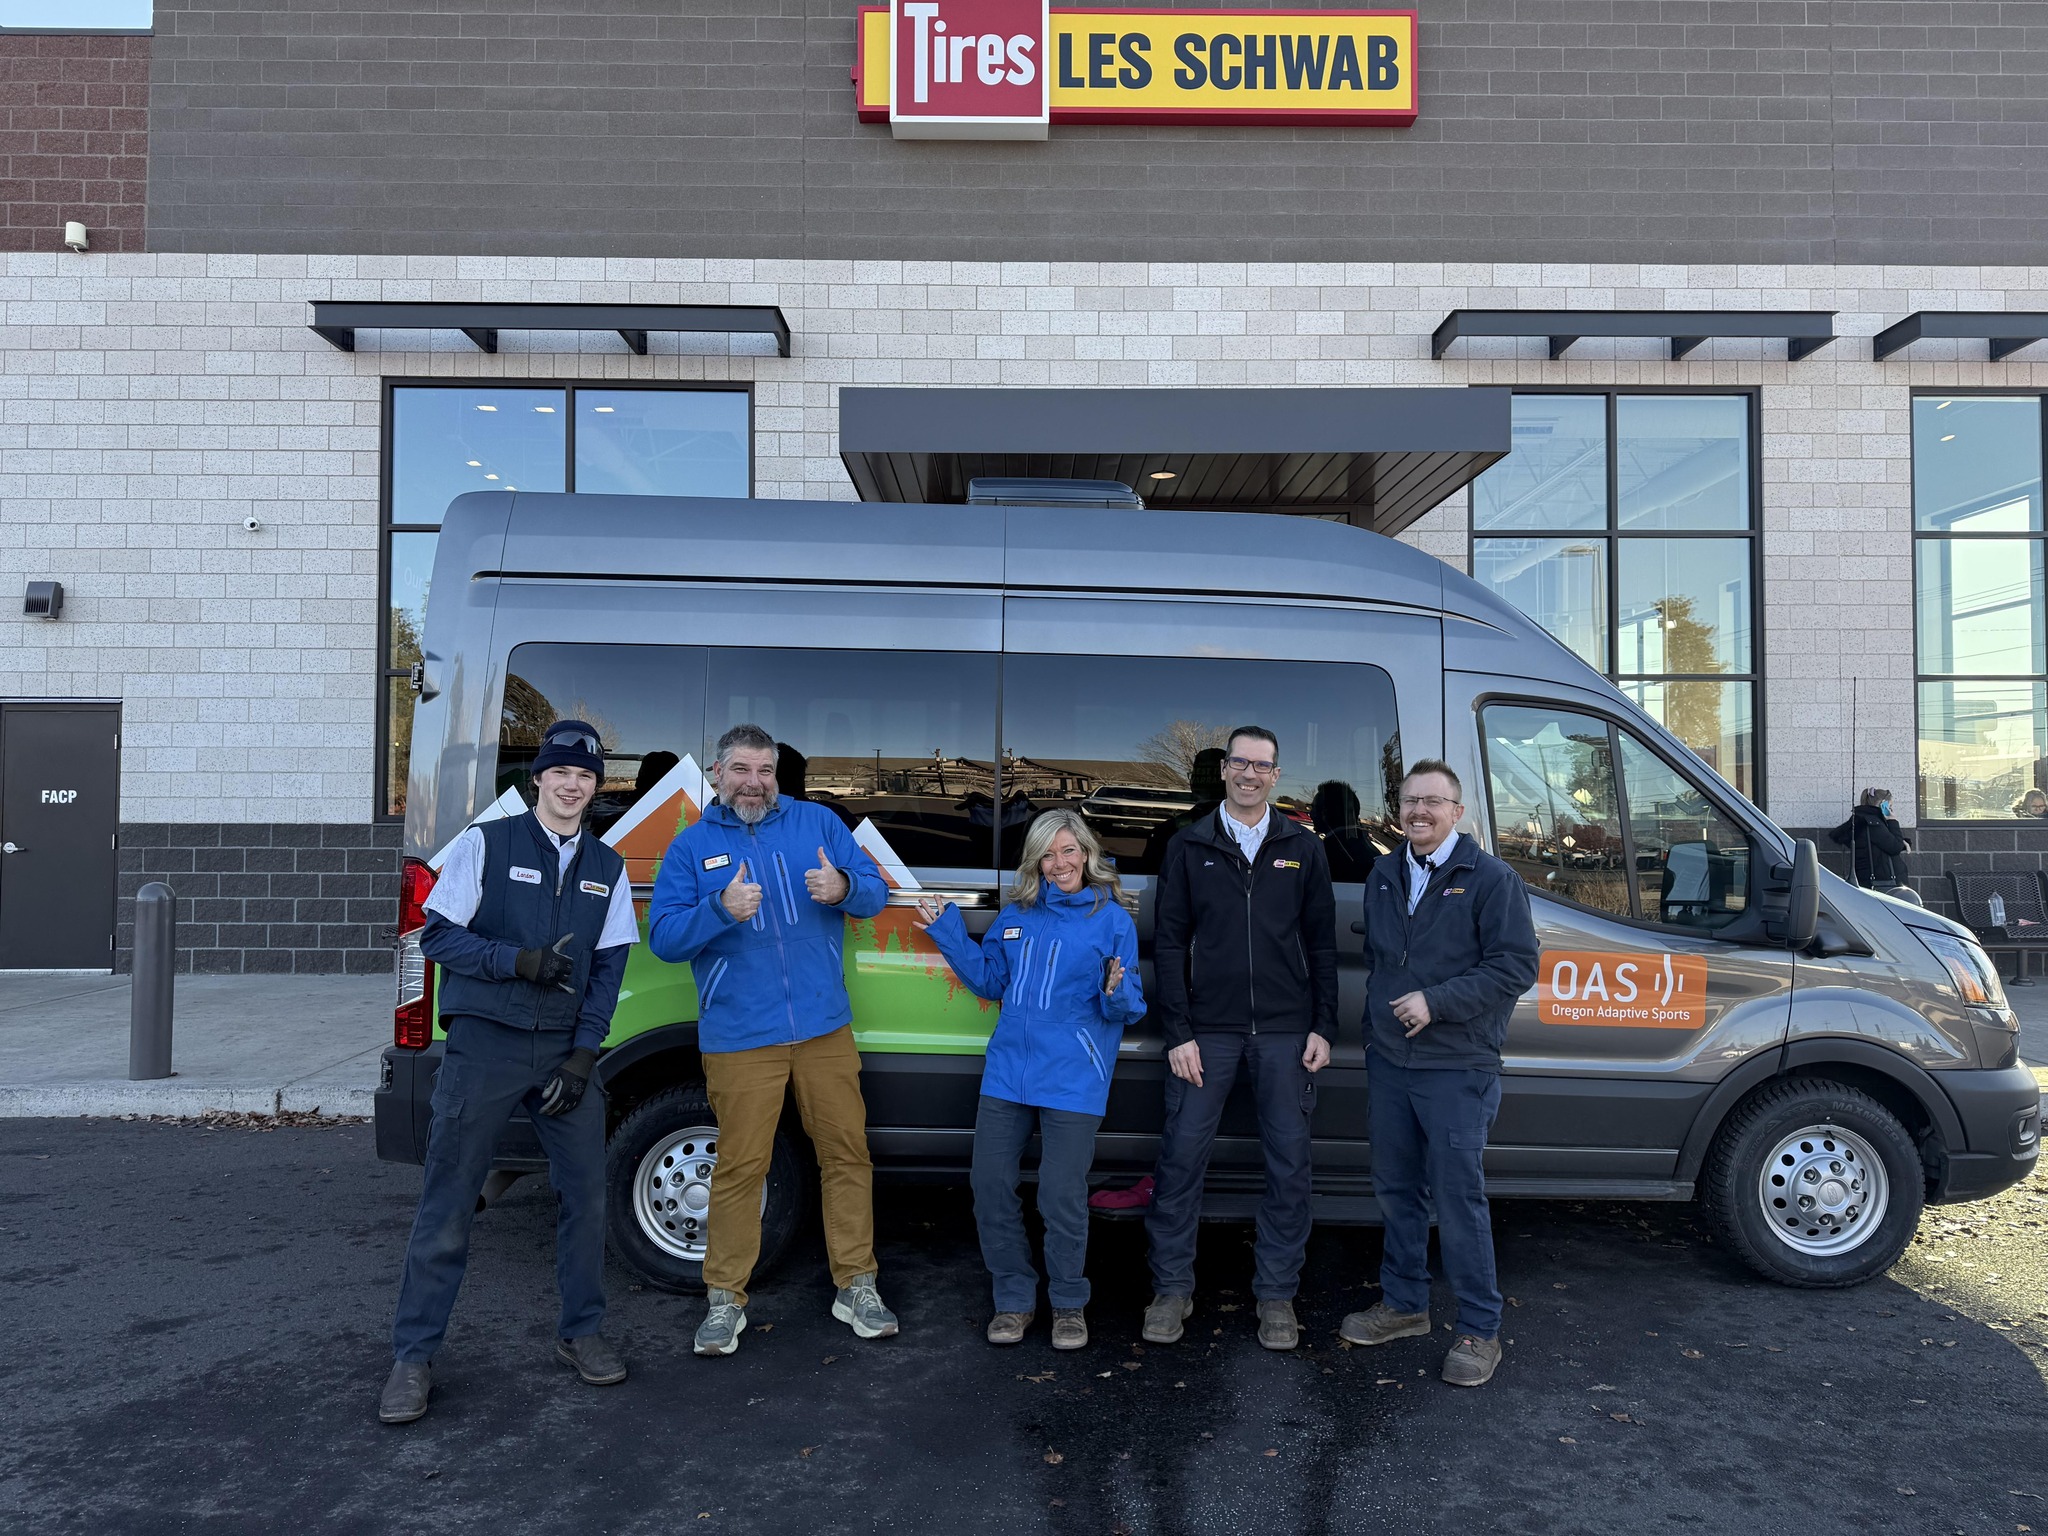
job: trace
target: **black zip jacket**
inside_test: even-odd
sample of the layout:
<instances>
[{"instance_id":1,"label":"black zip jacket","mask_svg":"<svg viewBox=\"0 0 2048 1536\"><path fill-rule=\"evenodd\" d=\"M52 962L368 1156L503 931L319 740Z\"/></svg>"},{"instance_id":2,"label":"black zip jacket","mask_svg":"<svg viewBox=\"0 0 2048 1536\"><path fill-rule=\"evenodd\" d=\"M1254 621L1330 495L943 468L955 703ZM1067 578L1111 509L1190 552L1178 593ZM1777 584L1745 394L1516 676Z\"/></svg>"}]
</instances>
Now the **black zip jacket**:
<instances>
[{"instance_id":1,"label":"black zip jacket","mask_svg":"<svg viewBox=\"0 0 2048 1536\"><path fill-rule=\"evenodd\" d=\"M1538 978L1539 950L1527 887L1513 869L1462 833L1445 866L1434 870L1412 917L1407 911L1408 875L1405 844L1380 858L1367 877L1364 901L1366 959L1371 966L1365 1024L1369 1052L1396 1065L1411 1068L1470 1068L1498 1071L1515 1003ZM1418 990L1423 993L1433 1020L1411 1040L1391 1012L1392 1000Z\"/></svg>"},{"instance_id":2,"label":"black zip jacket","mask_svg":"<svg viewBox=\"0 0 2048 1536\"><path fill-rule=\"evenodd\" d=\"M1223 808L1175 834L1168 846L1158 879L1154 914L1155 1008L1170 1048L1193 1040L1195 1030L1317 1033L1331 1040L1336 1026L1337 972L1334 895L1322 843L1313 833L1274 809L1256 861L1248 866L1236 841L1220 824Z\"/></svg>"},{"instance_id":3,"label":"black zip jacket","mask_svg":"<svg viewBox=\"0 0 2048 1536\"><path fill-rule=\"evenodd\" d=\"M1853 809L1849 818L1829 834L1831 842L1851 850L1856 884L1865 887L1886 887L1905 883L1904 857L1909 848L1897 821L1884 817L1880 808L1874 805L1859 805Z\"/></svg>"}]
</instances>

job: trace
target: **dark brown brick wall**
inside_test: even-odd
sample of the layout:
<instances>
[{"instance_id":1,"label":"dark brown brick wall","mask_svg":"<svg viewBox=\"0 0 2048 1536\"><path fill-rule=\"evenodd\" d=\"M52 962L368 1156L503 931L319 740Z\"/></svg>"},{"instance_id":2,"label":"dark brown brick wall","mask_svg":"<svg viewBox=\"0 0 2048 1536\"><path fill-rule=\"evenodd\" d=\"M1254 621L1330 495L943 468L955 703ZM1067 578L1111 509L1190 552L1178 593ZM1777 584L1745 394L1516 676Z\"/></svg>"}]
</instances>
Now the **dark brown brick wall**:
<instances>
[{"instance_id":1,"label":"dark brown brick wall","mask_svg":"<svg viewBox=\"0 0 2048 1536\"><path fill-rule=\"evenodd\" d=\"M72 219L87 224L94 251L130 252L143 250L146 189L150 37L122 35L0 35L0 251L62 250L63 223Z\"/></svg>"}]
</instances>

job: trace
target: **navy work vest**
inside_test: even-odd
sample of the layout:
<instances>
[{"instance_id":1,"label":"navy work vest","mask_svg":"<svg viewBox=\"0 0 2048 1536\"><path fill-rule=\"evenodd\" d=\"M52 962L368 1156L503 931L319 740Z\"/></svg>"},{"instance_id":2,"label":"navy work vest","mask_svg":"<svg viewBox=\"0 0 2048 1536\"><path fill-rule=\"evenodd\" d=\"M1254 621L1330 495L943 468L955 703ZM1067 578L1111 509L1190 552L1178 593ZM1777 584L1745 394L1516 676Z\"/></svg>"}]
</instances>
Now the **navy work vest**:
<instances>
[{"instance_id":1,"label":"navy work vest","mask_svg":"<svg viewBox=\"0 0 2048 1536\"><path fill-rule=\"evenodd\" d=\"M532 813L481 824L485 850L480 905L467 927L474 935L527 948L549 948L565 933L571 936L563 950L576 964L568 992L515 978L491 982L444 970L438 1011L445 1017L468 1014L523 1029L573 1029L582 1005L591 963L609 911L614 887L627 878L623 858L586 830L566 871L560 874L559 846Z\"/></svg>"}]
</instances>

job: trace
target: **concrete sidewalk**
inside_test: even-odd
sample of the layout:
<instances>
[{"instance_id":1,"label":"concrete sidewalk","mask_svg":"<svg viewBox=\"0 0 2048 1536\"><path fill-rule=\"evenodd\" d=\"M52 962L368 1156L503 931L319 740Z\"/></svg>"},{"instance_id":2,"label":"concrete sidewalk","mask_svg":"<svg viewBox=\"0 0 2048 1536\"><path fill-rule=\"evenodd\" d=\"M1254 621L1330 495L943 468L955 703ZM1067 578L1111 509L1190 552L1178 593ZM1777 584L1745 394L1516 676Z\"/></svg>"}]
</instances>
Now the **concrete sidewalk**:
<instances>
[{"instance_id":1,"label":"concrete sidewalk","mask_svg":"<svg viewBox=\"0 0 2048 1536\"><path fill-rule=\"evenodd\" d=\"M128 1081L130 979L108 974L0 974L0 1118L133 1114L189 1117L212 1111L242 1113L315 1112L338 1116L370 1116L381 1048L390 1043L394 981L388 976L179 976L175 982L172 1078L142 1082Z\"/></svg>"}]
</instances>

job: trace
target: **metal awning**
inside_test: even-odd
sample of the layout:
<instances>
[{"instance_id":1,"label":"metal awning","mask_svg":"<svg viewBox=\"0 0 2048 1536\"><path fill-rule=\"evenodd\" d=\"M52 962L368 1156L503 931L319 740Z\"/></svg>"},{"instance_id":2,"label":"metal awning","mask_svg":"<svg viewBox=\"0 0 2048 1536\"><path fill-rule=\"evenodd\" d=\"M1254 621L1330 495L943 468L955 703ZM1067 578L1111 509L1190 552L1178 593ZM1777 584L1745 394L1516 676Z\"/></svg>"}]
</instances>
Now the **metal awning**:
<instances>
[{"instance_id":1,"label":"metal awning","mask_svg":"<svg viewBox=\"0 0 2048 1536\"><path fill-rule=\"evenodd\" d=\"M1924 339L1983 339L1989 342L1988 358L1993 361L2003 360L2027 345L2048 339L2048 312L1924 312L1914 312L1876 335L1873 342L1873 361L1880 361L1907 346Z\"/></svg>"},{"instance_id":2,"label":"metal awning","mask_svg":"<svg viewBox=\"0 0 2048 1536\"><path fill-rule=\"evenodd\" d=\"M1835 340L1834 312L1795 311L1454 310L1438 326L1432 337L1432 358L1441 359L1454 341L1473 338L1547 338L1553 360L1582 338L1648 338L1669 340L1671 360L1679 360L1711 338L1786 338L1788 360L1798 361Z\"/></svg>"},{"instance_id":3,"label":"metal awning","mask_svg":"<svg viewBox=\"0 0 2048 1536\"><path fill-rule=\"evenodd\" d=\"M499 331L616 331L634 353L645 355L652 332L756 334L774 335L780 356L790 356L791 332L781 309L777 305L407 302L314 301L310 328L340 350L355 351L356 332L363 329L460 330L485 353L497 352Z\"/></svg>"},{"instance_id":4,"label":"metal awning","mask_svg":"<svg viewBox=\"0 0 2048 1536\"><path fill-rule=\"evenodd\" d=\"M863 500L953 503L965 501L969 481L987 476L1122 480L1155 508L1258 511L1335 516L1382 533L1395 533L1460 489L1511 449L1510 393L1506 388L964 389L846 387L839 394L840 457Z\"/></svg>"}]
</instances>

